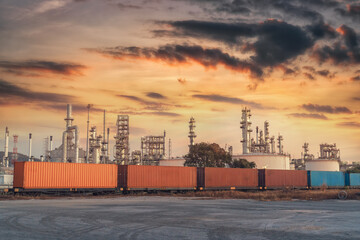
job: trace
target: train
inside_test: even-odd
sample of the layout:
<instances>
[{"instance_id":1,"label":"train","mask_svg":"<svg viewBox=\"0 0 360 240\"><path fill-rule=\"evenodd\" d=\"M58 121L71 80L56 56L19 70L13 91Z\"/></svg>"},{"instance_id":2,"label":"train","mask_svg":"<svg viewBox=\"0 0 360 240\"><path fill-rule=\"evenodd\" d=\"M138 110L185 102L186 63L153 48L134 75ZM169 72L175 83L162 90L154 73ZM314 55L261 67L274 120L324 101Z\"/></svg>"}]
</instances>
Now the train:
<instances>
[{"instance_id":1,"label":"train","mask_svg":"<svg viewBox=\"0 0 360 240\"><path fill-rule=\"evenodd\" d=\"M156 166L132 165L102 164L43 162L16 162L14 168L14 175L13 188L3 190L7 192L24 193L40 192L45 193L76 192L107 192L126 193L134 191L193 191L216 190L260 190L283 189L313 189L326 187L331 188L360 188L360 173L350 173L323 171L289 170L256 169L228 168L196 167Z\"/></svg>"}]
</instances>

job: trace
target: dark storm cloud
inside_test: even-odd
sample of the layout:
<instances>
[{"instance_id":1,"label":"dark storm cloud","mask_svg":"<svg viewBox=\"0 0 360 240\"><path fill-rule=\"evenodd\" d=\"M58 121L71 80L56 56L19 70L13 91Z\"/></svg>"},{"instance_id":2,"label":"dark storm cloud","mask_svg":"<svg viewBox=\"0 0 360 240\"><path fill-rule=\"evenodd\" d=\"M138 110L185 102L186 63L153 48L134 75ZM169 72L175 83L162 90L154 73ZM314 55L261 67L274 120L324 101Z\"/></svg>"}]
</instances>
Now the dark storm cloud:
<instances>
[{"instance_id":1,"label":"dark storm cloud","mask_svg":"<svg viewBox=\"0 0 360 240\"><path fill-rule=\"evenodd\" d=\"M158 116L173 117L180 117L183 115L176 113L172 112L160 111L152 111L148 112L140 111L118 111L117 113L121 114L136 115L154 115Z\"/></svg>"},{"instance_id":2,"label":"dark storm cloud","mask_svg":"<svg viewBox=\"0 0 360 240\"><path fill-rule=\"evenodd\" d=\"M184 21L166 22L174 28L174 30L166 31L172 33L169 35L178 36L189 37L189 36L221 41L231 45L256 37L256 41L248 43L246 49L256 54L250 58L256 63L263 66L274 66L296 57L302 54L313 45L313 41L304 30L300 27L276 20L268 20L264 22L255 24L241 23L228 23L210 22L190 20L191 21ZM155 31L155 34L160 35L164 35L164 32Z\"/></svg>"},{"instance_id":3,"label":"dark storm cloud","mask_svg":"<svg viewBox=\"0 0 360 240\"><path fill-rule=\"evenodd\" d=\"M248 72L253 76L259 78L263 75L262 69L250 62L241 60L239 58L230 55L217 48L206 48L196 45L169 45L171 44L156 48L125 47L123 47L92 49L86 49L87 51L94 52L117 59L132 58L141 58L151 60L161 60L167 63L172 64L176 63L180 64L185 63L196 62L207 68L213 68L221 65L236 72Z\"/></svg>"},{"instance_id":4,"label":"dark storm cloud","mask_svg":"<svg viewBox=\"0 0 360 240\"><path fill-rule=\"evenodd\" d=\"M359 75L352 77L351 80L354 81L360 81L360 75Z\"/></svg>"},{"instance_id":5,"label":"dark storm cloud","mask_svg":"<svg viewBox=\"0 0 360 240\"><path fill-rule=\"evenodd\" d=\"M206 95L198 94L194 94L196 95L192 95L192 97L201 99L214 102L219 102L235 104L246 105L256 108L262 109L263 107L261 104L249 101L244 100L240 98L230 97L225 96L221 95L214 94Z\"/></svg>"},{"instance_id":6,"label":"dark storm cloud","mask_svg":"<svg viewBox=\"0 0 360 240\"><path fill-rule=\"evenodd\" d=\"M8 73L19 74L28 74L28 72L49 72L54 74L67 75L83 75L82 71L87 68L84 65L72 63L64 62L40 61L42 60L31 60L27 61L0 61L0 68L4 70L4 71Z\"/></svg>"},{"instance_id":7,"label":"dark storm cloud","mask_svg":"<svg viewBox=\"0 0 360 240\"><path fill-rule=\"evenodd\" d=\"M70 95L54 93L33 91L19 86L11 83L4 80L0 79L0 105L7 106L19 106L30 105L31 108L42 110L61 111L66 111L66 104L68 103L77 102L77 98ZM86 105L73 104L73 108L75 112L86 112ZM98 109L92 109L92 111L98 111Z\"/></svg>"},{"instance_id":8,"label":"dark storm cloud","mask_svg":"<svg viewBox=\"0 0 360 240\"><path fill-rule=\"evenodd\" d=\"M356 101L360 101L360 97L353 97L352 100Z\"/></svg>"},{"instance_id":9,"label":"dark storm cloud","mask_svg":"<svg viewBox=\"0 0 360 240\"><path fill-rule=\"evenodd\" d=\"M335 11L336 12L340 15L344 17L349 17L353 19L354 20L360 20L360 4L354 5L356 4L347 4L346 7L346 9L342 8L336 8Z\"/></svg>"},{"instance_id":10,"label":"dark storm cloud","mask_svg":"<svg viewBox=\"0 0 360 240\"><path fill-rule=\"evenodd\" d=\"M316 80L312 74L306 72L302 74L308 79L311 80Z\"/></svg>"},{"instance_id":11,"label":"dark storm cloud","mask_svg":"<svg viewBox=\"0 0 360 240\"><path fill-rule=\"evenodd\" d=\"M322 47L315 49L313 53L313 57L321 63L326 62L331 62L334 64L343 64L347 63L354 64L360 63L360 49L358 43L358 37L356 33L353 29L346 25L341 25L337 30L342 36L342 41L336 41L332 46L326 45Z\"/></svg>"},{"instance_id":12,"label":"dark storm cloud","mask_svg":"<svg viewBox=\"0 0 360 240\"><path fill-rule=\"evenodd\" d=\"M136 5L126 4L122 3L118 3L117 5L119 9L120 8L121 10L136 9L141 9L141 7Z\"/></svg>"},{"instance_id":13,"label":"dark storm cloud","mask_svg":"<svg viewBox=\"0 0 360 240\"><path fill-rule=\"evenodd\" d=\"M50 102L57 103L62 102L64 103L74 101L74 97L69 95L53 93L32 91L28 89L18 86L4 80L0 79L0 99L10 103L12 102L16 104L24 101L27 102Z\"/></svg>"},{"instance_id":14,"label":"dark storm cloud","mask_svg":"<svg viewBox=\"0 0 360 240\"><path fill-rule=\"evenodd\" d=\"M335 114L340 114L342 113L347 114L351 114L352 112L351 110L346 107L335 107L328 105L307 104L304 104L303 103L302 108L310 112L326 113Z\"/></svg>"},{"instance_id":15,"label":"dark storm cloud","mask_svg":"<svg viewBox=\"0 0 360 240\"><path fill-rule=\"evenodd\" d=\"M165 112L170 109L175 108L187 108L187 106L183 105L169 103L149 101L145 99L136 96L128 95L115 95L118 97L126 99L139 103L142 107L141 111L142 110L150 110L154 112ZM161 114L156 114L159 115Z\"/></svg>"},{"instance_id":16,"label":"dark storm cloud","mask_svg":"<svg viewBox=\"0 0 360 240\"><path fill-rule=\"evenodd\" d=\"M336 126L345 127L356 128L360 128L360 123L358 122L341 122L336 124L338 125Z\"/></svg>"},{"instance_id":17,"label":"dark storm cloud","mask_svg":"<svg viewBox=\"0 0 360 240\"><path fill-rule=\"evenodd\" d=\"M335 72L331 73L330 71L326 69L320 70L316 70L314 67L310 66L305 66L302 68L308 71L312 74L310 77L306 75L306 77L310 78L309 79L312 77L314 80L314 77L313 76L314 75L318 75L324 77L328 78L332 78L334 77L336 73Z\"/></svg>"},{"instance_id":18,"label":"dark storm cloud","mask_svg":"<svg viewBox=\"0 0 360 240\"><path fill-rule=\"evenodd\" d=\"M352 49L358 46L358 42L356 33L355 33L354 29L351 28L346 25L341 25L338 29L339 32L343 35L345 42L346 46L351 49Z\"/></svg>"},{"instance_id":19,"label":"dark storm cloud","mask_svg":"<svg viewBox=\"0 0 360 240\"><path fill-rule=\"evenodd\" d=\"M298 118L304 118L317 119L326 120L328 119L325 115L321 114L315 114L317 113L312 114L304 113L291 113L293 114L288 114L288 116Z\"/></svg>"},{"instance_id":20,"label":"dark storm cloud","mask_svg":"<svg viewBox=\"0 0 360 240\"><path fill-rule=\"evenodd\" d=\"M324 23L325 22L319 22L311 25L306 26L307 31L309 31L315 39L329 38L330 39L336 38L338 35L334 28L329 25Z\"/></svg>"},{"instance_id":21,"label":"dark storm cloud","mask_svg":"<svg viewBox=\"0 0 360 240\"><path fill-rule=\"evenodd\" d=\"M150 92L146 93L146 97L147 96L151 98L158 99L166 99L166 97L161 94L154 92Z\"/></svg>"}]
</instances>

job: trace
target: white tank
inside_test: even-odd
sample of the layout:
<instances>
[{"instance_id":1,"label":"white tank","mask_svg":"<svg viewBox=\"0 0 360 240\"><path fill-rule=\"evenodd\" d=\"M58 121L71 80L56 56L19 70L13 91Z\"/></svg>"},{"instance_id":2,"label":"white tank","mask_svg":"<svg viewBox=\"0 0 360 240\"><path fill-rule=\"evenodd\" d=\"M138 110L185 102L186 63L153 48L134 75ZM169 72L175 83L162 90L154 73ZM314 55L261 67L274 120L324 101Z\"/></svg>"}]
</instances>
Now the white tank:
<instances>
[{"instance_id":1,"label":"white tank","mask_svg":"<svg viewBox=\"0 0 360 240\"><path fill-rule=\"evenodd\" d=\"M270 169L290 170L290 156L288 155L268 154L262 154L258 153L260 154L251 154L233 155L232 158L235 159L245 159L250 162L255 162L256 164L256 168L261 169L265 169L263 168Z\"/></svg>"},{"instance_id":2,"label":"white tank","mask_svg":"<svg viewBox=\"0 0 360 240\"><path fill-rule=\"evenodd\" d=\"M340 169L340 165L338 160L324 159L315 159L313 160L309 160L305 162L305 168L306 170L317 171L339 171Z\"/></svg>"}]
</instances>

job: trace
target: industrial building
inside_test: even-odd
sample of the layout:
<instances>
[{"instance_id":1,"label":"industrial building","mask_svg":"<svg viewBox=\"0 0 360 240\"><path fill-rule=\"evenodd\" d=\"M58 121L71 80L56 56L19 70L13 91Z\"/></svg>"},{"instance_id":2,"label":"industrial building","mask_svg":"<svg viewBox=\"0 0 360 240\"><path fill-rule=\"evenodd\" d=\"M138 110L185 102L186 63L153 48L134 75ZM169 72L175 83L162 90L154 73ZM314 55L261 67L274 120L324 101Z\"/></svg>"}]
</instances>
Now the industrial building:
<instances>
[{"instance_id":1,"label":"industrial building","mask_svg":"<svg viewBox=\"0 0 360 240\"><path fill-rule=\"evenodd\" d=\"M72 105L68 103L67 108L67 114L65 119L64 119L66 123L65 130L62 137L62 144L57 148L49 152L50 157L51 161L56 162L66 162L81 163L85 162L85 158L86 152L80 148L79 143L79 130L78 126L72 124L74 120L72 117ZM31 146L28 148L31 149ZM29 142L31 143L31 139ZM31 154L28 155L31 156Z\"/></svg>"},{"instance_id":2,"label":"industrial building","mask_svg":"<svg viewBox=\"0 0 360 240\"><path fill-rule=\"evenodd\" d=\"M276 152L275 145L275 136L270 137L269 126L269 122L267 121L264 122L264 130L260 130L257 125L256 130L255 140L252 136L253 131L251 127L252 123L250 119L252 115L251 114L251 110L245 107L242 111L242 116L240 124L240 128L242 129L242 139L241 141L243 154L233 155L232 156L233 159L245 159L250 162L255 162L258 169L264 168L269 169L283 169L290 170L290 155L284 153L283 146L283 136L278 135L277 139L277 146L278 152Z\"/></svg>"},{"instance_id":3,"label":"industrial building","mask_svg":"<svg viewBox=\"0 0 360 240\"><path fill-rule=\"evenodd\" d=\"M337 148L335 142L334 144L330 144L324 143L325 144L320 144L320 154L319 158L315 159L314 156L304 149L304 158L305 168L306 170L317 171L340 171L340 150Z\"/></svg>"}]
</instances>

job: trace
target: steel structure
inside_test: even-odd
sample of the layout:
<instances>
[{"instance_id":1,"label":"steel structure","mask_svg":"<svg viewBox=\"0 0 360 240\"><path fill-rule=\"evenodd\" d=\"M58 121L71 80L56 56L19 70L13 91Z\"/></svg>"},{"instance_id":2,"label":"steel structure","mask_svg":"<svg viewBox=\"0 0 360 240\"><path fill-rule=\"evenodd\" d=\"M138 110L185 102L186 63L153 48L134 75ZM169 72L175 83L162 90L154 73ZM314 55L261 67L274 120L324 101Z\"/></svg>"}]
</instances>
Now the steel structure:
<instances>
[{"instance_id":1,"label":"steel structure","mask_svg":"<svg viewBox=\"0 0 360 240\"><path fill-rule=\"evenodd\" d=\"M18 135L13 135L13 146L12 159L11 161L13 166L16 161L17 163L18 157L18 150L17 146L18 140Z\"/></svg>"},{"instance_id":2,"label":"steel structure","mask_svg":"<svg viewBox=\"0 0 360 240\"><path fill-rule=\"evenodd\" d=\"M340 160L340 150L337 148L335 142L334 144L330 144L324 143L325 144L320 144L320 159L329 159Z\"/></svg>"},{"instance_id":3,"label":"steel structure","mask_svg":"<svg viewBox=\"0 0 360 240\"><path fill-rule=\"evenodd\" d=\"M195 119L192 117L191 116L189 123L189 134L188 136L190 141L189 148L189 152L192 145L193 147L194 143L194 139L197 137L195 133L195 127L196 127L195 123Z\"/></svg>"},{"instance_id":4,"label":"steel structure","mask_svg":"<svg viewBox=\"0 0 360 240\"><path fill-rule=\"evenodd\" d=\"M129 145L129 116L127 115L118 115L116 126L117 126L117 132L115 138L115 149L114 153L115 161L119 164L128 164L129 160L129 150L130 152Z\"/></svg>"},{"instance_id":5,"label":"steel structure","mask_svg":"<svg viewBox=\"0 0 360 240\"><path fill-rule=\"evenodd\" d=\"M146 136L141 138L141 144L142 164L145 165L157 165L159 164L159 160L164 158L165 156L165 143L166 133L164 130L164 135L162 136Z\"/></svg>"},{"instance_id":6,"label":"steel structure","mask_svg":"<svg viewBox=\"0 0 360 240\"><path fill-rule=\"evenodd\" d=\"M250 119L251 115L250 109L248 109L245 107L242 111L242 118L240 124L241 124L240 128L242 129L242 135L243 139L241 140L243 148L243 154L246 154L251 152L251 131L252 133L251 127L251 123Z\"/></svg>"},{"instance_id":7,"label":"steel structure","mask_svg":"<svg viewBox=\"0 0 360 240\"><path fill-rule=\"evenodd\" d=\"M100 153L102 141L102 137L101 135L97 136L96 129L95 125L93 128L92 126L90 132L89 145L89 149L88 162L95 163L97 164L100 163Z\"/></svg>"},{"instance_id":8,"label":"steel structure","mask_svg":"<svg viewBox=\"0 0 360 240\"><path fill-rule=\"evenodd\" d=\"M2 161L2 166L7 167L9 166L9 159L8 155L9 143L9 132L8 127L6 127L5 132L5 138L4 155Z\"/></svg>"}]
</instances>

